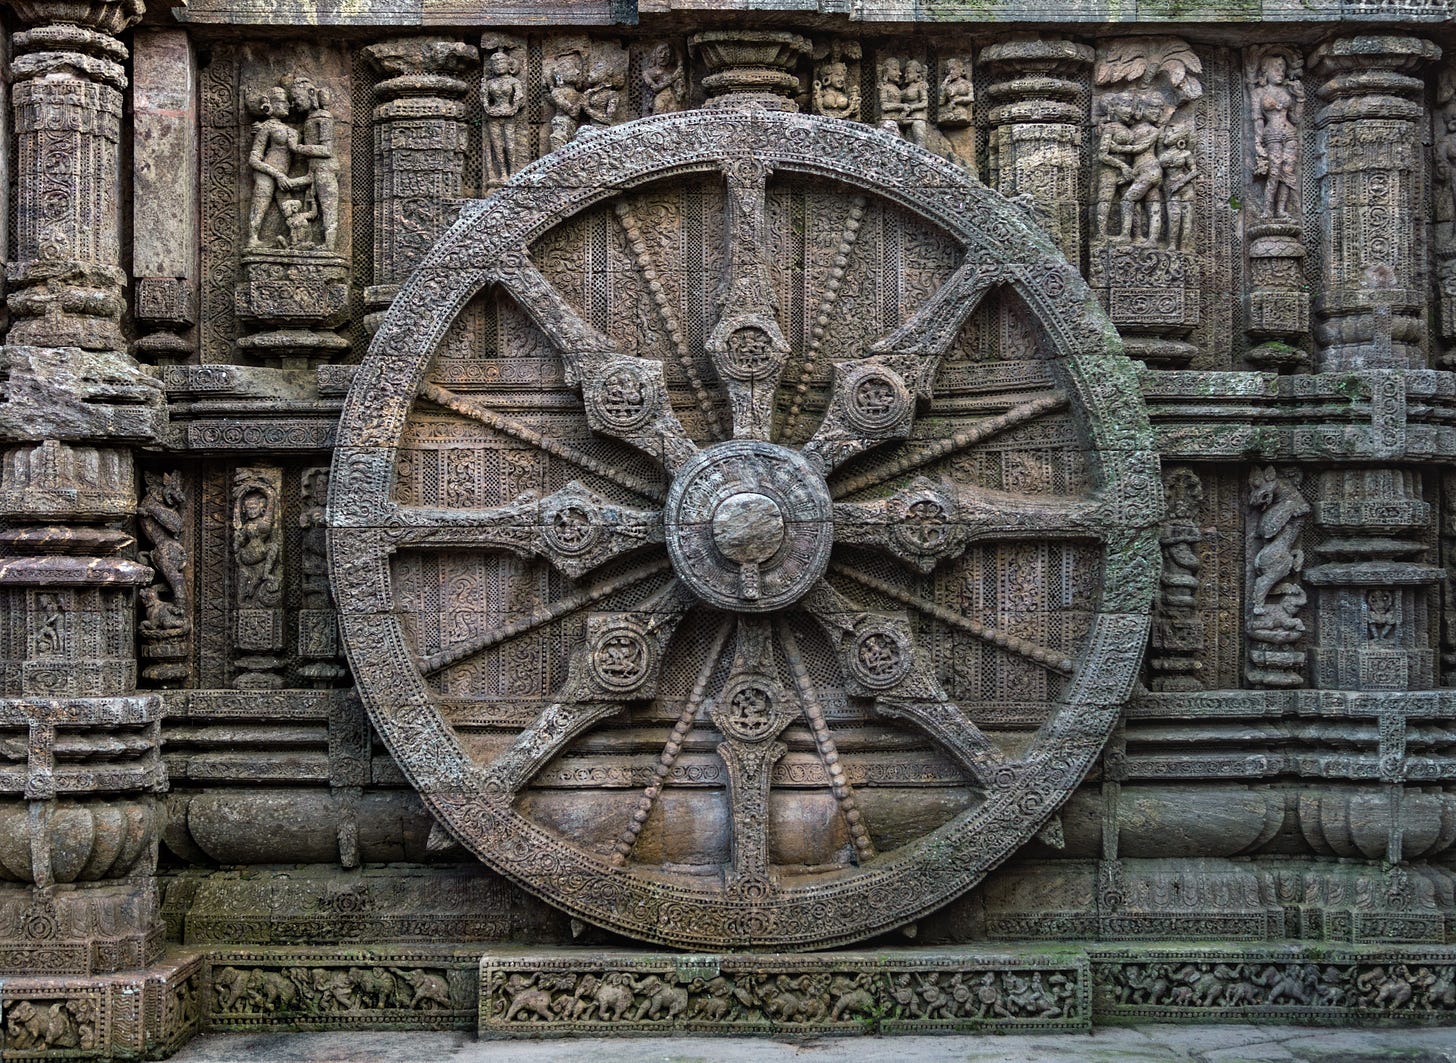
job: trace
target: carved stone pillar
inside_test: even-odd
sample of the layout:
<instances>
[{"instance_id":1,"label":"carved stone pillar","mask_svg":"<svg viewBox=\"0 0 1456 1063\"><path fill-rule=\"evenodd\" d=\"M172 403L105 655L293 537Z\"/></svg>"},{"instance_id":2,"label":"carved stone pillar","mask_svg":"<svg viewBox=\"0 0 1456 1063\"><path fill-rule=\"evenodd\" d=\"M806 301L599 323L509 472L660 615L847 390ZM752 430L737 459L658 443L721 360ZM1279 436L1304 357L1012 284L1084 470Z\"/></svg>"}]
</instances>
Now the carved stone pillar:
<instances>
[{"instance_id":1,"label":"carved stone pillar","mask_svg":"<svg viewBox=\"0 0 1456 1063\"><path fill-rule=\"evenodd\" d=\"M153 29L135 35L133 64L132 267L135 283L133 312L138 324L153 331L137 340L135 350L156 361L184 361L196 346L186 335L194 321L198 275L198 197L197 78L191 37L183 30Z\"/></svg>"},{"instance_id":2,"label":"carved stone pillar","mask_svg":"<svg viewBox=\"0 0 1456 1063\"><path fill-rule=\"evenodd\" d=\"M459 76L473 67L479 55L476 47L445 38L417 37L376 44L363 51L383 77L375 89L379 102L373 111L375 188L373 284L366 289L366 326L372 333L399 287L451 219L451 201L460 199L468 133L463 98L470 86Z\"/></svg>"},{"instance_id":3,"label":"carved stone pillar","mask_svg":"<svg viewBox=\"0 0 1456 1063\"><path fill-rule=\"evenodd\" d=\"M1324 81L1317 90L1325 105L1316 120L1323 223L1322 258L1323 290L1318 303L1318 370L1323 371L1425 367L1425 326L1422 270L1416 254L1423 182L1420 173L1424 127L1424 81L1415 74L1442 54L1437 46L1424 39L1400 36L1357 36L1336 39L1320 47L1313 56L1313 68Z\"/></svg>"},{"instance_id":4,"label":"carved stone pillar","mask_svg":"<svg viewBox=\"0 0 1456 1063\"><path fill-rule=\"evenodd\" d=\"M1439 565L1427 563L1428 529L1433 509L1424 499L1421 473L1391 468L1330 470L1321 475L1314 517L1325 536L1315 550L1323 559L1305 574L1315 593L1315 626L1312 641L1313 681L1318 688L1365 691L1379 707L1374 759L1382 787L1386 827L1386 864L1398 865L1405 856L1407 780L1422 780L1426 769L1410 764L1407 757L1407 700L1378 694L1430 689L1436 684L1436 653L1430 609L1437 606L1435 589L1446 575ZM1408 883L1397 868L1388 887L1392 902L1407 891Z\"/></svg>"},{"instance_id":5,"label":"carved stone pillar","mask_svg":"<svg viewBox=\"0 0 1456 1063\"><path fill-rule=\"evenodd\" d=\"M1313 679L1320 688L1377 691L1427 690L1435 685L1435 648L1431 645L1431 592L1443 575L1439 566L1424 561L1431 506L1423 499L1421 477L1418 472L1386 468L1329 471L1321 474L1314 518L1327 537L1315 548L1322 561L1306 571L1306 581L1316 588Z\"/></svg>"},{"instance_id":6,"label":"carved stone pillar","mask_svg":"<svg viewBox=\"0 0 1456 1063\"><path fill-rule=\"evenodd\" d=\"M119 138L128 51L114 36L141 18L142 3L14 3L26 30L15 36L14 91L17 208L16 258L8 267L13 324L0 357L0 721L0 746L24 750L0 775L0 809L11 881L0 890L0 973L87 975L149 965L161 954L162 932L154 879L158 812L152 795L166 787L159 751L160 699L137 692L136 589L150 582L153 571L133 558L137 487L132 447L158 443L165 419L161 387L126 354L120 327L125 276L120 267Z\"/></svg>"},{"instance_id":7,"label":"carved stone pillar","mask_svg":"<svg viewBox=\"0 0 1456 1063\"><path fill-rule=\"evenodd\" d=\"M11 343L117 351L126 345L120 331L126 276L120 266L119 225L120 160L118 152L128 50L115 36L138 20L144 8L139 0L116 3L42 2L15 2L11 5L28 29L14 35L12 71L17 190L16 258L7 265Z\"/></svg>"},{"instance_id":8,"label":"carved stone pillar","mask_svg":"<svg viewBox=\"0 0 1456 1063\"><path fill-rule=\"evenodd\" d=\"M1309 329L1309 297L1305 280L1305 263L1303 191L1303 142L1307 125L1307 105L1302 55L1290 46L1277 45L1254 48L1246 54L1246 85L1248 94L1250 145L1246 191L1249 214L1246 226L1248 266L1247 327L1252 346L1246 359L1263 370L1288 370L1306 368L1309 359L1304 347Z\"/></svg>"},{"instance_id":9,"label":"carved stone pillar","mask_svg":"<svg viewBox=\"0 0 1456 1063\"><path fill-rule=\"evenodd\" d=\"M160 699L136 692L135 589L150 582L152 570L132 559L134 540L125 526L137 509L132 443L156 443L163 418L161 388L123 353L13 346L0 351L0 628L0 747L18 751L0 771L0 824L11 881L0 886L0 973L87 974L149 965L160 953L161 929L154 880L158 812L152 795L166 786L159 753Z\"/></svg>"},{"instance_id":10,"label":"carved stone pillar","mask_svg":"<svg viewBox=\"0 0 1456 1063\"><path fill-rule=\"evenodd\" d=\"M1082 128L1087 118L1082 80L1095 55L1092 48L1067 39L1005 40L981 50L980 59L995 77L987 91L991 99L989 142L990 185L1008 197L1027 193L1045 216L1047 225L1064 253L1075 263L1081 258Z\"/></svg>"}]
</instances>

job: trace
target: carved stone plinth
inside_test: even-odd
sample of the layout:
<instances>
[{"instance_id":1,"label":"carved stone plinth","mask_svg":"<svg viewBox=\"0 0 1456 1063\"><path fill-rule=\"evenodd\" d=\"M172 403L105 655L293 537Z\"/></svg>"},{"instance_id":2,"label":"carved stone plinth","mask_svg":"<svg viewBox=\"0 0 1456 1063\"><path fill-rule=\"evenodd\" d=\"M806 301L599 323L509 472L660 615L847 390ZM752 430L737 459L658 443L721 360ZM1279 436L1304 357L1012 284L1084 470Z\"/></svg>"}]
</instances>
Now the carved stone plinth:
<instances>
[{"instance_id":1,"label":"carved stone plinth","mask_svg":"<svg viewBox=\"0 0 1456 1063\"><path fill-rule=\"evenodd\" d=\"M0 988L0 1004L6 1020L0 1043L7 1058L33 1060L70 1059L119 1060L156 1059L170 1056L202 1029L204 1021L205 971L203 959L195 953L179 952L157 962L147 970L87 977L61 977L37 970L6 978Z\"/></svg>"},{"instance_id":2,"label":"carved stone plinth","mask_svg":"<svg viewBox=\"0 0 1456 1063\"><path fill-rule=\"evenodd\" d=\"M161 951L161 926L152 875L156 858L157 814L151 795L166 787L160 756L160 699L131 693L136 688L134 589L151 581L152 569L119 555L133 547L132 537L114 529L39 523L10 525L0 532L0 642L7 650L0 662L0 741L20 752L19 763L0 774L0 818L7 819L5 867L25 885L0 888L0 970L86 974L147 966ZM133 509L130 455L107 448L73 447L55 442L7 451L0 520L50 521L123 516Z\"/></svg>"},{"instance_id":3,"label":"carved stone plinth","mask_svg":"<svg viewBox=\"0 0 1456 1063\"><path fill-rule=\"evenodd\" d=\"M1124 345L1129 355L1151 366L1175 368L1186 365L1194 349L1181 339L1200 321L1200 270L1197 257L1192 253L1129 242L1105 242L1093 249L1090 282L1105 302L1109 316L1124 334Z\"/></svg>"},{"instance_id":4,"label":"carved stone plinth","mask_svg":"<svg viewBox=\"0 0 1456 1063\"><path fill-rule=\"evenodd\" d=\"M40 698L0 698L0 733L5 743L25 750L24 762L0 773L0 807L8 875L21 881L0 888L0 970L17 973L86 974L144 967L160 954L162 934L157 895L151 879L155 866L158 813L151 794L165 788L166 776L160 761L160 701L155 696Z\"/></svg>"},{"instance_id":5,"label":"carved stone plinth","mask_svg":"<svg viewBox=\"0 0 1456 1063\"><path fill-rule=\"evenodd\" d=\"M179 939L193 946L365 945L384 940L398 943L487 942L506 940L547 941L568 934L565 918L496 877L472 867L380 864L380 850L372 844L365 848L374 865L365 871L343 873L327 864L275 872L189 872L168 882L164 907ZM191 812L206 843L214 847L224 811L213 801ZM416 861L428 858L421 835L419 845L395 851ZM364 817L365 830L374 830L381 817ZM417 810L405 809L404 816L420 816Z\"/></svg>"},{"instance_id":6,"label":"carved stone plinth","mask_svg":"<svg viewBox=\"0 0 1456 1063\"><path fill-rule=\"evenodd\" d=\"M1249 334L1257 342L1246 357L1259 368L1285 371L1303 368L1308 364L1308 354L1297 344L1310 330L1309 297L1304 288L1304 260L1306 255L1297 223L1259 223L1250 224L1248 256L1250 289L1247 302Z\"/></svg>"},{"instance_id":7,"label":"carved stone plinth","mask_svg":"<svg viewBox=\"0 0 1456 1063\"><path fill-rule=\"evenodd\" d=\"M328 250L249 250L242 255L242 280L235 292L237 318L252 325L263 325L269 328L238 339L239 350L265 362L293 369L338 357L349 348L348 341L329 328L342 322L348 302L348 267L345 258Z\"/></svg>"},{"instance_id":8,"label":"carved stone plinth","mask_svg":"<svg viewBox=\"0 0 1456 1063\"><path fill-rule=\"evenodd\" d=\"M1090 1027L1090 980L1086 957L1077 953L908 949L877 953L851 952L786 955L745 953L705 955L564 949L527 952L510 950L486 953L480 963L480 1034L484 1037L580 1036L623 1033L796 1034L926 1033L980 1030L1073 1031Z\"/></svg>"},{"instance_id":9,"label":"carved stone plinth","mask_svg":"<svg viewBox=\"0 0 1456 1063\"><path fill-rule=\"evenodd\" d=\"M1450 949L1384 947L1373 949L1307 950L1295 945L1258 948L1098 949L1092 953L1093 1009L1098 1018L1113 1021L1250 1021L1349 1024L1399 1021L1449 1024L1456 1016L1456 984L1452 975Z\"/></svg>"}]
</instances>

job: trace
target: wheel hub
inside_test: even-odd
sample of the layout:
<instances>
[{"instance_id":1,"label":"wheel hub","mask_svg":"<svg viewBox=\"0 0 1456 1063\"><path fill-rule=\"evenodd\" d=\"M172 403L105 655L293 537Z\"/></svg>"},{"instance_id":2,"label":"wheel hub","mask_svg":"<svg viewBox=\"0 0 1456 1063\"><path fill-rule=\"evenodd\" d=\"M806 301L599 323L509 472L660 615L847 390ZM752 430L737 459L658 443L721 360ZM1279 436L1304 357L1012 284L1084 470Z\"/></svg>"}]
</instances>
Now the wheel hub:
<instances>
[{"instance_id":1,"label":"wheel hub","mask_svg":"<svg viewBox=\"0 0 1456 1063\"><path fill-rule=\"evenodd\" d=\"M801 598L826 569L832 542L832 503L822 474L795 450L760 441L738 440L704 448L680 470L669 491L665 522L667 545L677 575L701 600L720 608L744 612L764 612L782 608Z\"/></svg>"}]
</instances>

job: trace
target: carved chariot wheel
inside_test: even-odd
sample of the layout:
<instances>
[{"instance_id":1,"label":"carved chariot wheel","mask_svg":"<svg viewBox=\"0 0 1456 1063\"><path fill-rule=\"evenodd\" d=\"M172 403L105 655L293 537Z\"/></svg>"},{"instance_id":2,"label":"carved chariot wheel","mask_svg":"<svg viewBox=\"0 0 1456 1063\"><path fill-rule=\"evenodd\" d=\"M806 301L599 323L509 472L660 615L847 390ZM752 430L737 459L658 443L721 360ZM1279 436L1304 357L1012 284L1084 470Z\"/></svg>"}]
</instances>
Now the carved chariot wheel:
<instances>
[{"instance_id":1,"label":"carved chariot wheel","mask_svg":"<svg viewBox=\"0 0 1456 1063\"><path fill-rule=\"evenodd\" d=\"M571 914L634 937L689 948L810 948L859 939L914 920L963 892L1039 831L1055 844L1054 814L1104 745L1141 660L1156 572L1157 464L1130 362L1083 280L1021 209L951 165L876 129L794 113L697 111L635 122L582 139L529 167L489 200L470 202L397 296L351 389L341 425L329 497L331 560L346 650L375 727L434 815L486 864ZM975 337L1001 334L997 355Z\"/></svg>"}]
</instances>

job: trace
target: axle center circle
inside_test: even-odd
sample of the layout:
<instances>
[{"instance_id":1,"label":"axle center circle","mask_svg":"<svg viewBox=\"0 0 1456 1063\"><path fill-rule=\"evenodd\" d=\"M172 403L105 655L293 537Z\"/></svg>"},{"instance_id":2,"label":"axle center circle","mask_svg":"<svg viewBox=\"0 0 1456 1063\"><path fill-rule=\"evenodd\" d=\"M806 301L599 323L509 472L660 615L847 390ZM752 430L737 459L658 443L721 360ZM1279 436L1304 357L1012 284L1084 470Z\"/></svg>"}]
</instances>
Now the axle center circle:
<instances>
[{"instance_id":1,"label":"axle center circle","mask_svg":"<svg viewBox=\"0 0 1456 1063\"><path fill-rule=\"evenodd\" d=\"M784 542L786 526L782 510L775 500L759 492L745 491L730 496L718 505L713 515L712 532L714 543L724 556L739 563L761 563L772 557Z\"/></svg>"}]
</instances>

